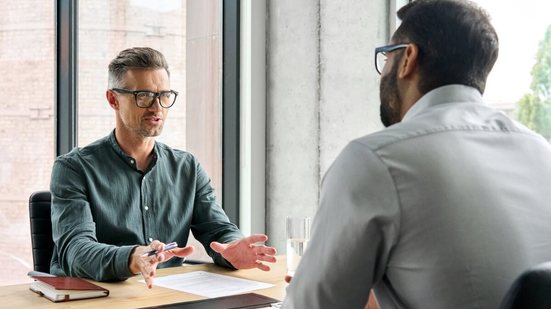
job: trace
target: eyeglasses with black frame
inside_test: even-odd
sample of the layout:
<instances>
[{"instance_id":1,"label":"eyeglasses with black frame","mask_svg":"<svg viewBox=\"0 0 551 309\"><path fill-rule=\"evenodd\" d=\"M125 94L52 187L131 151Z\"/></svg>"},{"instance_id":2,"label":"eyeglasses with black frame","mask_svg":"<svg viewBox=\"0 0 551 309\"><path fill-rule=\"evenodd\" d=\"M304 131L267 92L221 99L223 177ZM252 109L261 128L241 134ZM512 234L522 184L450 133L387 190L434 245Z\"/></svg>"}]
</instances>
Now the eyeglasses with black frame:
<instances>
[{"instance_id":1,"label":"eyeglasses with black frame","mask_svg":"<svg viewBox=\"0 0 551 309\"><path fill-rule=\"evenodd\" d=\"M111 90L119 93L130 94L134 95L136 105L141 108L148 108L152 106L157 98L159 98L160 105L164 108L169 108L175 103L178 93L177 91L171 90L156 92L141 90L133 91L125 89L119 88L112 88Z\"/></svg>"},{"instance_id":2,"label":"eyeglasses with black frame","mask_svg":"<svg viewBox=\"0 0 551 309\"><path fill-rule=\"evenodd\" d=\"M375 48L375 67L380 76L381 73L382 75L382 71L385 64L387 60L387 54L391 52L395 51L399 49L405 48L410 44L391 44L393 45L388 45L380 47Z\"/></svg>"}]
</instances>

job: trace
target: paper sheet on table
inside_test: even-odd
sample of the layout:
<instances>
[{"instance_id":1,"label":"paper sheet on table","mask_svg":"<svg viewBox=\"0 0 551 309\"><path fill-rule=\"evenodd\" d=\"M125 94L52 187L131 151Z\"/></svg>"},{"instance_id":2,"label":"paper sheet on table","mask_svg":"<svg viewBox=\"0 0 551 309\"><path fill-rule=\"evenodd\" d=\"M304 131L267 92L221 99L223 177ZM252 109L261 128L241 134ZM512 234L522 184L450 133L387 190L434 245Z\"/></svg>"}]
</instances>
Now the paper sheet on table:
<instances>
[{"instance_id":1,"label":"paper sheet on table","mask_svg":"<svg viewBox=\"0 0 551 309\"><path fill-rule=\"evenodd\" d=\"M275 285L256 281L255 281L200 271L186 273L154 278L154 285L177 290L210 298L225 296L249 292L254 290L268 288ZM139 281L144 283L144 280Z\"/></svg>"}]
</instances>

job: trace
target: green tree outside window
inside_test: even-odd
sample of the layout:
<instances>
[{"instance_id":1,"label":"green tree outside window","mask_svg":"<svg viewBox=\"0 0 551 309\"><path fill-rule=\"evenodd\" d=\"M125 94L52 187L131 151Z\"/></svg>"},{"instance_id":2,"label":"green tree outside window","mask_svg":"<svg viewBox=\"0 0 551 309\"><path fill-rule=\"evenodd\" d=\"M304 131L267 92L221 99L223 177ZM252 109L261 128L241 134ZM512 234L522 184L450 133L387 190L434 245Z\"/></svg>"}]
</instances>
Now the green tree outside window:
<instances>
[{"instance_id":1,"label":"green tree outside window","mask_svg":"<svg viewBox=\"0 0 551 309\"><path fill-rule=\"evenodd\" d=\"M524 95L517 104L518 108L516 112L517 119L526 126L542 135L549 141L551 141L551 24L547 29L543 40L540 45L536 58L536 62L531 71L532 79L530 87L530 93Z\"/></svg>"}]
</instances>

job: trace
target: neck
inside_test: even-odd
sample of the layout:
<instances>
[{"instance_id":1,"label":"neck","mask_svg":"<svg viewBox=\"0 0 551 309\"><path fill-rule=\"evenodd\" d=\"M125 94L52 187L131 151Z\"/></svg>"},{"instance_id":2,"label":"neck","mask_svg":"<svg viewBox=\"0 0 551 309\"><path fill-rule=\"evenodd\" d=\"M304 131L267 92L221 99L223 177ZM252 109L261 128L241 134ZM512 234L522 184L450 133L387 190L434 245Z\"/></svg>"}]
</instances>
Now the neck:
<instances>
[{"instance_id":1,"label":"neck","mask_svg":"<svg viewBox=\"0 0 551 309\"><path fill-rule=\"evenodd\" d=\"M402 83L399 87L401 88L400 91L402 95L401 100L402 98L402 103L400 113L400 119L402 119L407 112L423 95L418 91L418 75L414 73L414 76L409 80Z\"/></svg>"},{"instance_id":2,"label":"neck","mask_svg":"<svg viewBox=\"0 0 551 309\"><path fill-rule=\"evenodd\" d=\"M122 150L127 154L136 160L136 164L139 169L143 171L148 167L152 156L155 143L154 137L143 137L130 134L125 134L124 130L117 129L115 131L115 135L117 142Z\"/></svg>"}]
</instances>

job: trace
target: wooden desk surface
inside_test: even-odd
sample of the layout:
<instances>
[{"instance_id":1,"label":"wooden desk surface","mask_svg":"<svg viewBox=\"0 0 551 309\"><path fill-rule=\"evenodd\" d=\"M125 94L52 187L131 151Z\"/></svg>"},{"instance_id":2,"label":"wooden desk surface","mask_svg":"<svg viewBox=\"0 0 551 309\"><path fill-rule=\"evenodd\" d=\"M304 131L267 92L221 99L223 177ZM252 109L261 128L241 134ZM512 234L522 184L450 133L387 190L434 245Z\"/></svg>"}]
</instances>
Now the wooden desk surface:
<instances>
[{"instance_id":1,"label":"wooden desk surface","mask_svg":"<svg viewBox=\"0 0 551 309\"><path fill-rule=\"evenodd\" d=\"M24 284L0 287L0 308L102 308L135 308L203 299L205 297L156 286L151 289L147 289L144 283L137 282L143 277L135 276L123 282L111 283L93 282L110 290L109 296L101 298L70 301L66 302L54 303L29 290L29 284ZM256 269L232 271L212 264L192 265L162 269L157 270L157 277L202 270L219 274L254 280L274 284L271 288L253 291L257 293L281 300L285 297L285 289L287 285L284 281L286 269L285 256L277 256L278 262L273 264L269 263L271 270L267 272Z\"/></svg>"}]
</instances>

